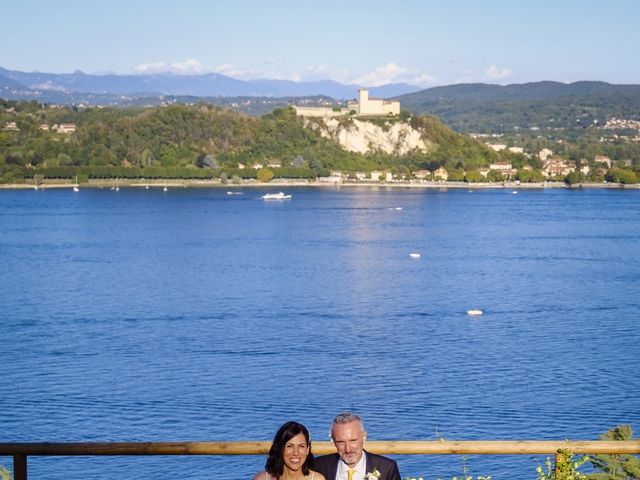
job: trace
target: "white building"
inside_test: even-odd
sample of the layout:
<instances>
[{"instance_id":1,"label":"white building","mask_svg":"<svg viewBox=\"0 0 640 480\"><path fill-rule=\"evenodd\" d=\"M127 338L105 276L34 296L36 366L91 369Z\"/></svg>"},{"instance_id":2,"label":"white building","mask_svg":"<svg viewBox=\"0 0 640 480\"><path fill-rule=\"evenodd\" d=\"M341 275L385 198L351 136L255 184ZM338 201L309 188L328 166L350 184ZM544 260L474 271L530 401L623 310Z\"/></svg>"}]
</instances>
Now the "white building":
<instances>
[{"instance_id":1,"label":"white building","mask_svg":"<svg viewBox=\"0 0 640 480\"><path fill-rule=\"evenodd\" d=\"M339 109L328 107L314 107L294 106L297 115L311 117L335 117L348 115L352 114L356 116L377 116L400 115L400 102L374 98L369 98L369 93L367 89L363 88L358 90L358 96L357 100L347 102L347 106Z\"/></svg>"},{"instance_id":2,"label":"white building","mask_svg":"<svg viewBox=\"0 0 640 480\"><path fill-rule=\"evenodd\" d=\"M543 148L539 153L538 155L541 161L546 161L549 157L553 155L553 151L547 148Z\"/></svg>"},{"instance_id":3,"label":"white building","mask_svg":"<svg viewBox=\"0 0 640 480\"><path fill-rule=\"evenodd\" d=\"M72 123L61 123L61 124L57 126L57 130L54 125L54 129L56 129L58 133L74 133L76 129L76 125Z\"/></svg>"}]
</instances>

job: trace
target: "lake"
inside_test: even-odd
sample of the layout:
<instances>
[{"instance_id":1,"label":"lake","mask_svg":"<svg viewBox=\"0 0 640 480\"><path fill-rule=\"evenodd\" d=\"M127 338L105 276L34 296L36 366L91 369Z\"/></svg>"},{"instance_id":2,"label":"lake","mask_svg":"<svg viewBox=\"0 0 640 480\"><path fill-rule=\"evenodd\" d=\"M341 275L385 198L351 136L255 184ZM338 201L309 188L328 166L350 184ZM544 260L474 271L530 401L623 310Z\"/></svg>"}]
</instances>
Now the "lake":
<instances>
[{"instance_id":1,"label":"lake","mask_svg":"<svg viewBox=\"0 0 640 480\"><path fill-rule=\"evenodd\" d=\"M160 189L0 191L1 341L0 442L271 440L279 425L291 419L305 423L316 440L326 440L333 415L349 408L363 415L370 440L595 439L609 428L628 422L640 433L640 258L640 191L610 190L435 190L346 188L289 188L290 201L262 201L259 196L278 189L237 189L237 196L220 189ZM177 457L29 458L30 479L76 479L232 479L249 478L265 464L263 457ZM402 476L423 475L430 479L461 474L465 462L473 475L493 475L493 479L536 478L535 468L545 456L491 456L463 459L458 456L397 456ZM482 309L484 316L467 316L468 309ZM3 457L0 463L10 468L11 459Z\"/></svg>"}]
</instances>

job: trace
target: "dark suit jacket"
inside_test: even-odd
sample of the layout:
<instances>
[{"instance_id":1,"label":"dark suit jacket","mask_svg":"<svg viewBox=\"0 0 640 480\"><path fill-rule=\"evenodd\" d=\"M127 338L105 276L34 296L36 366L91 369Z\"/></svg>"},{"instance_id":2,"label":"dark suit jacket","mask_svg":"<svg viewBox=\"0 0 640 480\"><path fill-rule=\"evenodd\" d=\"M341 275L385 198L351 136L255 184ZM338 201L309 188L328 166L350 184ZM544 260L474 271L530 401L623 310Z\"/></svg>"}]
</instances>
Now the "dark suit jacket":
<instances>
[{"instance_id":1,"label":"dark suit jacket","mask_svg":"<svg viewBox=\"0 0 640 480\"><path fill-rule=\"evenodd\" d=\"M396 462L386 457L364 451L366 458L366 472L368 473L376 469L381 472L380 480L401 480L399 470ZM336 480L337 469L340 458L338 453L327 455L315 458L315 470L323 474L326 480Z\"/></svg>"}]
</instances>

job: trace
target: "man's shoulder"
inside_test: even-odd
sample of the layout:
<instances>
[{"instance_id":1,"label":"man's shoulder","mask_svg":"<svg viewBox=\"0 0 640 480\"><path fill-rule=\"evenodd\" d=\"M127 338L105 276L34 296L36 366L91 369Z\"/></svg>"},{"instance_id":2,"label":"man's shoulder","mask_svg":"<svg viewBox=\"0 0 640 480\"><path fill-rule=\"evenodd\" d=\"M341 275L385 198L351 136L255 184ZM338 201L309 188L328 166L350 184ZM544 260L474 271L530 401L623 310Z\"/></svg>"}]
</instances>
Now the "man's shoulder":
<instances>
[{"instance_id":1,"label":"man's shoulder","mask_svg":"<svg viewBox=\"0 0 640 480\"><path fill-rule=\"evenodd\" d=\"M334 454L330 454L314 457L314 462L319 465L326 465L332 463L337 463L339 457L337 453L332 453Z\"/></svg>"},{"instance_id":2,"label":"man's shoulder","mask_svg":"<svg viewBox=\"0 0 640 480\"><path fill-rule=\"evenodd\" d=\"M395 465L396 461L387 457L377 454L371 453L367 451L366 452L367 460L373 464L376 465Z\"/></svg>"},{"instance_id":3,"label":"man's shoulder","mask_svg":"<svg viewBox=\"0 0 640 480\"><path fill-rule=\"evenodd\" d=\"M338 454L328 454L330 455L325 455L314 458L314 469L323 475L326 479L335 478L336 471L339 458Z\"/></svg>"}]
</instances>

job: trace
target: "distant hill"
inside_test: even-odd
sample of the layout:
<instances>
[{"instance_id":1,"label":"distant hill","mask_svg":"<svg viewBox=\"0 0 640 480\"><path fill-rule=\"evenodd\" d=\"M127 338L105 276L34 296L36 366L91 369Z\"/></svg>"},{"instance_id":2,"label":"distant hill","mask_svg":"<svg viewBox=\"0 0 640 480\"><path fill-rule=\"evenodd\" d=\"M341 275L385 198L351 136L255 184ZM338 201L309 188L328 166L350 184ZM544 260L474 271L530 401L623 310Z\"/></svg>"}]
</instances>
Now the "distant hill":
<instances>
[{"instance_id":1,"label":"distant hill","mask_svg":"<svg viewBox=\"0 0 640 480\"><path fill-rule=\"evenodd\" d=\"M344 85L334 81L297 82L282 80L261 80L245 81L214 73L195 75L177 75L168 73L137 75L92 75L81 72L62 74L12 71L0 67L0 77L16 82L13 86L15 91L11 92L11 99L43 99L47 102L49 98L67 99L83 97L79 94L108 95L122 95L133 98L168 96L223 97L251 96L256 97L286 97L324 95L336 99L350 99L356 97L358 85ZM420 87L407 84L392 84L369 89L372 95L385 98L417 91ZM118 102L116 97L109 103Z\"/></svg>"},{"instance_id":2,"label":"distant hill","mask_svg":"<svg viewBox=\"0 0 640 480\"><path fill-rule=\"evenodd\" d=\"M26 87L19 82L10 78L4 76L0 74L0 93L4 90L15 89L25 89Z\"/></svg>"},{"instance_id":3,"label":"distant hill","mask_svg":"<svg viewBox=\"0 0 640 480\"><path fill-rule=\"evenodd\" d=\"M640 119L640 85L616 85L603 82L584 81L567 84L557 82L546 81L503 86L487 84L462 84L433 88L398 96L403 108L419 114L426 113L438 116L448 125L458 131L496 133L521 128L584 128L595 123L603 123L612 116L630 119Z\"/></svg>"}]
</instances>

